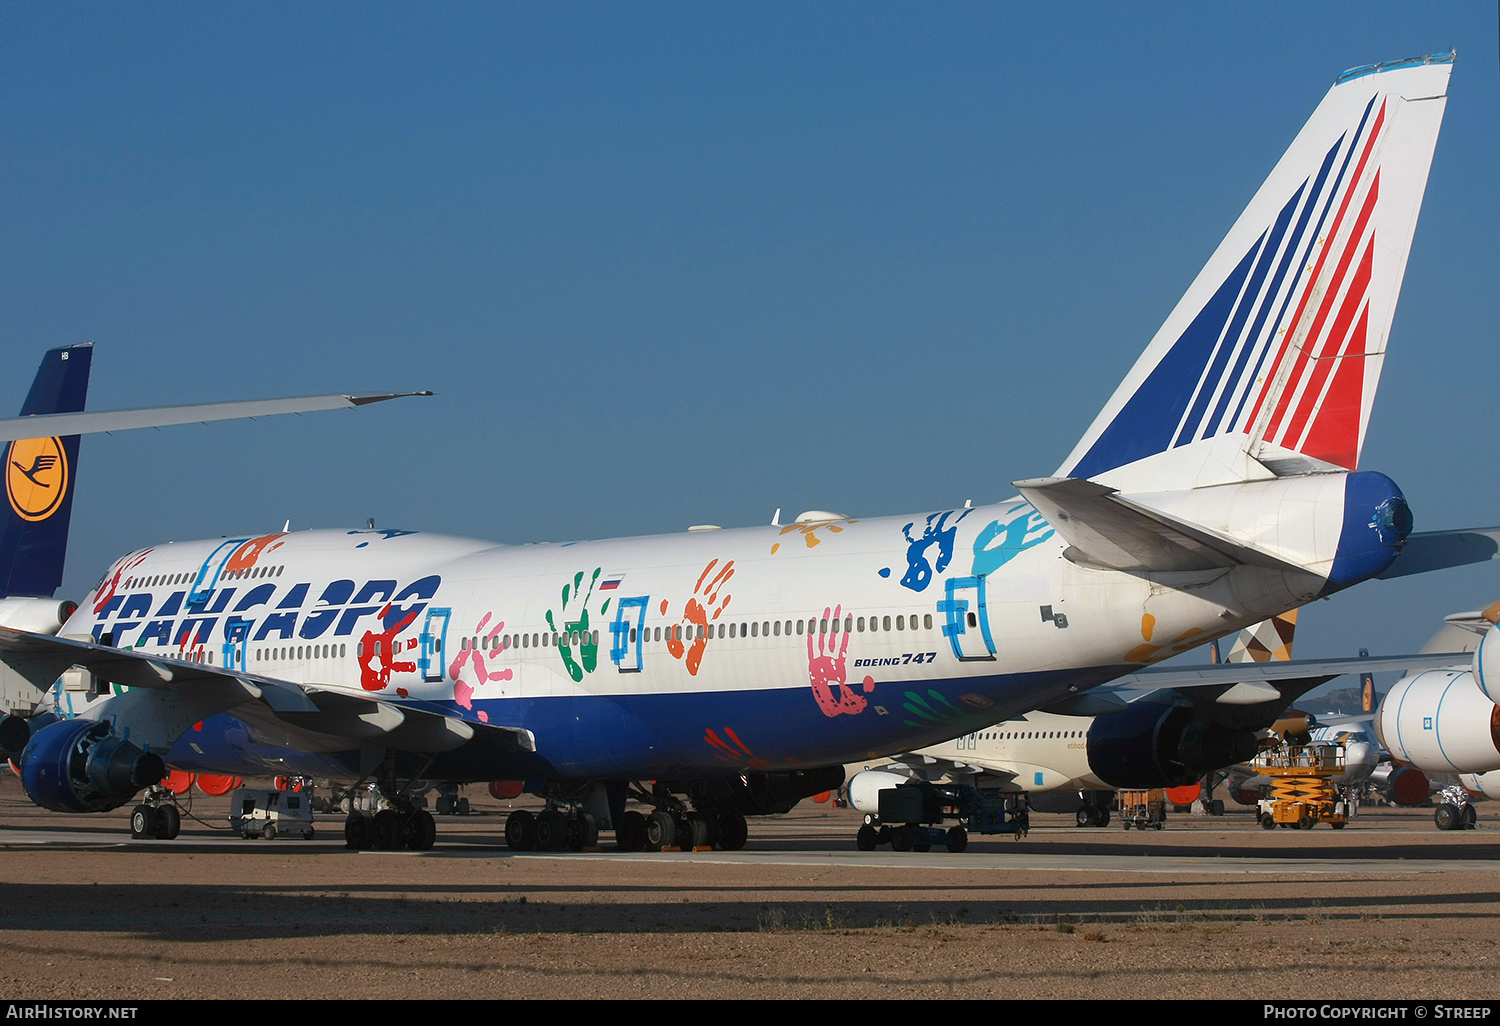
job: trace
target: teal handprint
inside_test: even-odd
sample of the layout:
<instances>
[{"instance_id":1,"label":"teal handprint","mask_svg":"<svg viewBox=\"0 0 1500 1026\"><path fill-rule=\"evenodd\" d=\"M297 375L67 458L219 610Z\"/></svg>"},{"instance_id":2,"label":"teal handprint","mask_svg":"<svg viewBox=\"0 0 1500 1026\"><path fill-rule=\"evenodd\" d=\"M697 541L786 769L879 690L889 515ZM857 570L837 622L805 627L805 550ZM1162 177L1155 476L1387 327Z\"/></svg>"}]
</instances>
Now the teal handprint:
<instances>
[{"instance_id":1,"label":"teal handprint","mask_svg":"<svg viewBox=\"0 0 1500 1026\"><path fill-rule=\"evenodd\" d=\"M1018 504L1006 512L1008 516L1022 510L1029 510L1004 522L997 520L982 529L976 537L973 547L974 556L972 574L977 577L989 574L1020 553L1052 537L1055 532L1040 513L1023 504Z\"/></svg>"}]
</instances>

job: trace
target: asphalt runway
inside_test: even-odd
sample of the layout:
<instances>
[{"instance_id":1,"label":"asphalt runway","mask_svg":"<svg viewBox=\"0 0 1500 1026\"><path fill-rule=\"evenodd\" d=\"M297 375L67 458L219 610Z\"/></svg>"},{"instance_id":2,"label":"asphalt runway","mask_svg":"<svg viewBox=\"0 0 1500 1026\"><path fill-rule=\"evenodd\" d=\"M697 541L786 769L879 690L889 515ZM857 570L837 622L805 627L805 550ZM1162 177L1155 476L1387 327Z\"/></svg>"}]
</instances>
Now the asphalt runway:
<instances>
[{"instance_id":1,"label":"asphalt runway","mask_svg":"<svg viewBox=\"0 0 1500 1026\"><path fill-rule=\"evenodd\" d=\"M470 789L476 816L439 818L439 844L429 852L349 852L341 843L341 817L320 818L316 839L241 840L226 829L227 798L196 797L177 841L131 841L126 810L96 817L63 816L34 809L7 776L0 784L0 858L6 883L0 910L0 994L14 999L265 996L267 979L292 980L315 996L380 998L455 997L1118 997L1132 989L1156 997L1294 997L1310 988L1355 998L1485 998L1500 990L1500 811L1481 804L1478 830L1436 832L1430 810L1368 809L1345 830L1263 831L1246 809L1218 819L1173 815L1162 832L1074 827L1069 817L1038 815L1026 840L974 838L964 854L855 850L859 814L806 802L787 816L754 820L745 852L511 854L502 841L507 804Z\"/></svg>"}]
</instances>

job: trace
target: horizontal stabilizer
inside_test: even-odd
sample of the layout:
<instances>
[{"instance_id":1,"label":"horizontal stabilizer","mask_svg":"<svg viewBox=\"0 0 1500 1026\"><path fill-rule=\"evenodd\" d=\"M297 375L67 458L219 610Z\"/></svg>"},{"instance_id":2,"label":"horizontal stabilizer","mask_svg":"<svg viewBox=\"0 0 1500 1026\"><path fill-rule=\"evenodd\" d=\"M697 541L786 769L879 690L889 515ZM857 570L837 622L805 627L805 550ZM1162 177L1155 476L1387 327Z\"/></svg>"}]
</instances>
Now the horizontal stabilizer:
<instances>
[{"instance_id":1,"label":"horizontal stabilizer","mask_svg":"<svg viewBox=\"0 0 1500 1026\"><path fill-rule=\"evenodd\" d=\"M305 397L201 404L86 413L54 413L0 420L0 442L45 437L107 432L234 419L251 418L335 409L348 409L396 398L412 396L431 396L433 392L421 392L356 395L337 394Z\"/></svg>"},{"instance_id":2,"label":"horizontal stabilizer","mask_svg":"<svg viewBox=\"0 0 1500 1026\"><path fill-rule=\"evenodd\" d=\"M1500 558L1500 527L1414 533L1408 536L1401 554L1377 579L1385 580L1459 566L1485 562Z\"/></svg>"},{"instance_id":3,"label":"horizontal stabilizer","mask_svg":"<svg viewBox=\"0 0 1500 1026\"><path fill-rule=\"evenodd\" d=\"M1205 570L1247 564L1303 572L1304 568L1286 562L1202 528L1136 504L1119 495L1117 490L1088 480L1074 478L1017 481L1012 483L1070 545L1069 558L1079 563L1130 572L1159 572Z\"/></svg>"}]
</instances>

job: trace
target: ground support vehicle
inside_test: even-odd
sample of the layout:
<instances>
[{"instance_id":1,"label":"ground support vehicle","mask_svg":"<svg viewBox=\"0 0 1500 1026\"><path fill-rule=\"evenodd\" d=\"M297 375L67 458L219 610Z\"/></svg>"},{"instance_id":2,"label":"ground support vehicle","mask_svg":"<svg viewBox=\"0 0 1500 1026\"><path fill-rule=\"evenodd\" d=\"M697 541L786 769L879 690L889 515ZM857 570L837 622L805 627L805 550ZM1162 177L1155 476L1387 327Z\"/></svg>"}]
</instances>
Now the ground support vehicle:
<instances>
[{"instance_id":1,"label":"ground support vehicle","mask_svg":"<svg viewBox=\"0 0 1500 1026\"><path fill-rule=\"evenodd\" d=\"M1350 806L1333 784L1333 779L1345 773L1345 751L1343 743L1310 745L1280 745L1259 753L1253 762L1258 773L1271 781L1269 796L1258 803L1258 819L1264 829L1271 830L1279 826L1309 830L1319 822L1329 823L1334 829L1341 829L1348 823Z\"/></svg>"},{"instance_id":2,"label":"ground support vehicle","mask_svg":"<svg viewBox=\"0 0 1500 1026\"><path fill-rule=\"evenodd\" d=\"M1029 832L1029 811L1025 794L992 789L979 789L970 785L940 786L928 784L909 784L879 792L878 814L867 814L856 838L858 848L866 852L888 842L895 851L928 851L935 845L945 845L950 852L962 852L967 846L970 831L985 834L1010 834L1018 840ZM944 828L942 824L950 817L958 820L955 825Z\"/></svg>"},{"instance_id":3,"label":"ground support vehicle","mask_svg":"<svg viewBox=\"0 0 1500 1026\"><path fill-rule=\"evenodd\" d=\"M269 840L282 836L299 836L304 839L312 839L314 832L312 810L306 796L301 793L271 789L240 788L232 793L229 821L232 829L242 837L248 839L256 837Z\"/></svg>"},{"instance_id":4,"label":"ground support vehicle","mask_svg":"<svg viewBox=\"0 0 1500 1026\"><path fill-rule=\"evenodd\" d=\"M1474 829L1477 821L1477 815L1468 791L1460 785L1452 785L1439 792L1440 803L1435 807L1434 820L1437 828L1444 831L1464 829Z\"/></svg>"},{"instance_id":5,"label":"ground support vehicle","mask_svg":"<svg viewBox=\"0 0 1500 1026\"><path fill-rule=\"evenodd\" d=\"M1167 803L1165 789L1154 789L1129 791L1123 790L1117 793L1118 810L1122 823L1122 828L1128 830L1133 826L1141 830L1152 828L1159 830L1164 829Z\"/></svg>"}]
</instances>

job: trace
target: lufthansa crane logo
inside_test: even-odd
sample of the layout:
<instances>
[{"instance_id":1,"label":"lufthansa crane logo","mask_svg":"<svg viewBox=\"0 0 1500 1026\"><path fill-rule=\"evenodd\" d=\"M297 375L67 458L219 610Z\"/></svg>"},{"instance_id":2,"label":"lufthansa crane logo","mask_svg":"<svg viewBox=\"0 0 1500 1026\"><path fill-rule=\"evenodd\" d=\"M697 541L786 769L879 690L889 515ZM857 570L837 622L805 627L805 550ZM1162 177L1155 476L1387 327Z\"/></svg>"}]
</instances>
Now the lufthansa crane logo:
<instances>
[{"instance_id":1,"label":"lufthansa crane logo","mask_svg":"<svg viewBox=\"0 0 1500 1026\"><path fill-rule=\"evenodd\" d=\"M12 509L22 519L33 522L45 520L58 509L67 493L69 478L68 460L59 437L12 441L6 453L5 477L7 498Z\"/></svg>"}]
</instances>

